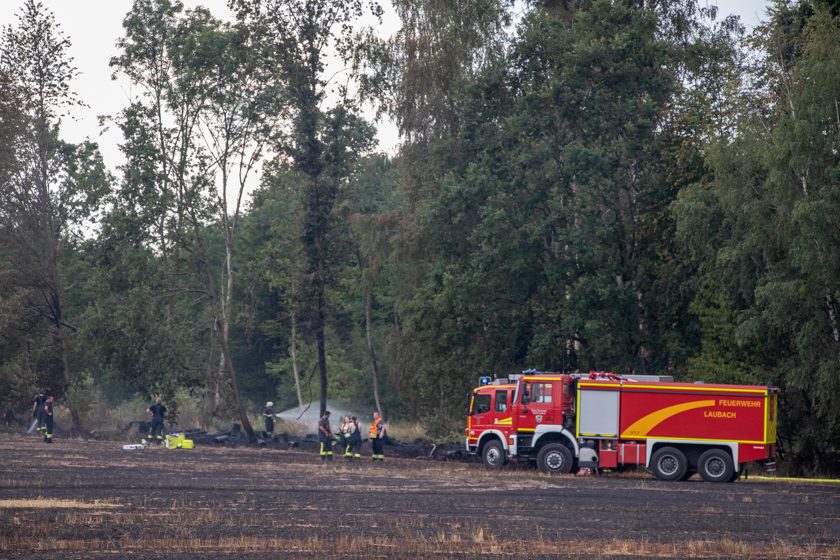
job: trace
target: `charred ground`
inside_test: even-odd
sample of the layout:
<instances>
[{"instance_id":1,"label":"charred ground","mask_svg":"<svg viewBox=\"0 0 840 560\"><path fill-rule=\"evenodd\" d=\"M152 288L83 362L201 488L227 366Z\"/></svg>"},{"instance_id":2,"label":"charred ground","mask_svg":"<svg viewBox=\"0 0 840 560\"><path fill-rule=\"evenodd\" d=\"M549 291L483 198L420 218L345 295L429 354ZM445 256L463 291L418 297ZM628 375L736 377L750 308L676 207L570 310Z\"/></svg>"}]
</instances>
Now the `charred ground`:
<instances>
[{"instance_id":1,"label":"charred ground","mask_svg":"<svg viewBox=\"0 0 840 560\"><path fill-rule=\"evenodd\" d=\"M320 558L351 557L382 558L565 557L707 557L840 558L840 485L752 480L716 485L695 480L667 484L642 475L608 475L597 478L551 477L521 469L492 473L475 464L391 458L384 464L332 462L324 465L311 453L271 449L199 447L193 450L121 451L119 443L66 440L47 446L33 438L0 434L0 557L41 558L61 553L62 558Z\"/></svg>"}]
</instances>

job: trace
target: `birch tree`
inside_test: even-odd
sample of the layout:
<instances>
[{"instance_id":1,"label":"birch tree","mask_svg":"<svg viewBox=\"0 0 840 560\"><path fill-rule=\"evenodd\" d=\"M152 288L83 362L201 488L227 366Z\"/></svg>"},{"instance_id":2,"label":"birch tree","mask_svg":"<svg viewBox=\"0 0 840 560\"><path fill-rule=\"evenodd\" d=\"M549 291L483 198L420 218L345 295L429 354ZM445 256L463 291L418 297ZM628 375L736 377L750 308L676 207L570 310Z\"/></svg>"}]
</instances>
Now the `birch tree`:
<instances>
[{"instance_id":1,"label":"birch tree","mask_svg":"<svg viewBox=\"0 0 840 560\"><path fill-rule=\"evenodd\" d=\"M51 327L54 351L61 375L60 383L53 390L66 396L74 433L82 430L82 397L74 366L73 346L77 326L68 312L67 294L72 278L67 278L62 266L62 257L74 239L79 239L109 188L108 178L95 144L69 145L59 138L61 119L68 107L79 103L69 84L78 73L69 54L70 42L43 4L34 0L27 0L21 9L17 27L4 27L0 44L0 72L10 81L7 100L16 99L20 102L19 129L10 156L14 164L5 175L0 193L0 227L10 250L4 251L5 261L19 273L19 279L31 294L23 301L27 310L43 318Z\"/></svg>"},{"instance_id":2,"label":"birch tree","mask_svg":"<svg viewBox=\"0 0 840 560\"><path fill-rule=\"evenodd\" d=\"M230 348L231 326L234 316L235 247L244 193L271 137L281 96L271 89L248 33L218 21L202 8L185 12L181 3L164 0L137 0L124 22L125 36L118 43L122 53L111 61L112 66L142 88L143 93L121 118L136 118L153 152L155 183L160 204L150 235L165 261L171 258L172 296L181 292L174 280L179 273L173 268L177 256L187 254L197 263L197 281L206 299L210 336L207 384L219 395L221 386L229 390L232 407L250 438L255 437L240 395L238 377ZM208 242L208 233L218 227L224 243L223 263L217 265Z\"/></svg>"}]
</instances>

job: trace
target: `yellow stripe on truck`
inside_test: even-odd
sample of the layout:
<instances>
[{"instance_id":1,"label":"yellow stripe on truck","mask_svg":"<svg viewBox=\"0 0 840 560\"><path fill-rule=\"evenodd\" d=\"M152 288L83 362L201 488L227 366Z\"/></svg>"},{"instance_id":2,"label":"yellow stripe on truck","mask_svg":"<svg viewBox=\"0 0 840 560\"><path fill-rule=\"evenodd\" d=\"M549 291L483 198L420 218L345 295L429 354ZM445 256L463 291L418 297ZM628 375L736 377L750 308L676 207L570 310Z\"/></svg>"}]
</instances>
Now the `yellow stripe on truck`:
<instances>
[{"instance_id":1,"label":"yellow stripe on truck","mask_svg":"<svg viewBox=\"0 0 840 560\"><path fill-rule=\"evenodd\" d=\"M642 437L647 436L650 431L665 420L677 414L694 409L715 406L715 400L702 400L678 404L661 409L647 415L641 418L628 427L621 435L622 438Z\"/></svg>"},{"instance_id":2,"label":"yellow stripe on truck","mask_svg":"<svg viewBox=\"0 0 840 560\"><path fill-rule=\"evenodd\" d=\"M679 386L639 385L634 383L628 382L621 387L625 390L642 389L669 390L684 391L703 391L711 393L720 392L743 393L762 395L767 395L767 389L750 389L732 388L712 387L701 384L694 386Z\"/></svg>"}]
</instances>

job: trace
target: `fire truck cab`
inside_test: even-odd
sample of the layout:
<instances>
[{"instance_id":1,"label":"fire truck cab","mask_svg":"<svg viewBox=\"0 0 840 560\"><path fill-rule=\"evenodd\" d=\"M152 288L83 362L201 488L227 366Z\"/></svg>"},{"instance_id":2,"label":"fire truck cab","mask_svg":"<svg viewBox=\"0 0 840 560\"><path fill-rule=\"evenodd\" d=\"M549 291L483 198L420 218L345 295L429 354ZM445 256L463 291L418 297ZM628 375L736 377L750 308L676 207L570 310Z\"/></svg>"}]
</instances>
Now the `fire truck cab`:
<instances>
[{"instance_id":1,"label":"fire truck cab","mask_svg":"<svg viewBox=\"0 0 840 560\"><path fill-rule=\"evenodd\" d=\"M568 473L572 470L575 458L580 456L580 448L574 433L574 419L573 378L569 375L517 375L481 386L472 393L467 424L467 449L472 453L479 453L485 465L491 468L499 468L509 460L535 460L543 471Z\"/></svg>"},{"instance_id":2,"label":"fire truck cab","mask_svg":"<svg viewBox=\"0 0 840 560\"><path fill-rule=\"evenodd\" d=\"M760 461L771 470L775 464L776 400L778 392L774 387L675 383L670 376L622 376L598 372L583 374L548 373L531 370L505 379L482 378L481 383L470 395L466 431L466 447L470 453L479 455L486 467L496 469L511 461L529 461L546 473L569 473L581 468L619 468L626 465L642 465L662 480L682 480L698 472L706 481L727 482L737 479L745 462Z\"/></svg>"}]
</instances>

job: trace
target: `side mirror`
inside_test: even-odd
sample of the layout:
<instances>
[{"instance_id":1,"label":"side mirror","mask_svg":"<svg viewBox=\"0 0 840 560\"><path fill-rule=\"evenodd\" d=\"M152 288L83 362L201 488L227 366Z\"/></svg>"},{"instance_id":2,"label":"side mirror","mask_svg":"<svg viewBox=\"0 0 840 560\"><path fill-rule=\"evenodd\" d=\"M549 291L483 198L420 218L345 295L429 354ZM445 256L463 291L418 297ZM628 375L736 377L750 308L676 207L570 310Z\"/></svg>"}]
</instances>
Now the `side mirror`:
<instances>
[{"instance_id":1,"label":"side mirror","mask_svg":"<svg viewBox=\"0 0 840 560\"><path fill-rule=\"evenodd\" d=\"M529 404L531 402L529 396L527 395L523 395L521 401L522 404L525 405Z\"/></svg>"}]
</instances>

